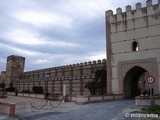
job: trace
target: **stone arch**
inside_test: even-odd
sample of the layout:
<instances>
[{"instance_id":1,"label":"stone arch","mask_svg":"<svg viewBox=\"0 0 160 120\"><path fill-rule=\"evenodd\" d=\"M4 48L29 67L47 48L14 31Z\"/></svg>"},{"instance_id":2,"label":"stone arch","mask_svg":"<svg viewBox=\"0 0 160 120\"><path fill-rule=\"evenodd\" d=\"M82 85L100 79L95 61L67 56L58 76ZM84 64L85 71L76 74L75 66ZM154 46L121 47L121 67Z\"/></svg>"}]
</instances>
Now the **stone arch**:
<instances>
[{"instance_id":1,"label":"stone arch","mask_svg":"<svg viewBox=\"0 0 160 120\"><path fill-rule=\"evenodd\" d=\"M132 71L132 68L136 67L136 66L141 68L145 70L145 72L143 72L147 75L146 76L152 75L150 76L154 76L156 80L154 84L153 85L154 89L154 93L157 94L158 94L158 70L156 60L155 58L152 58L148 59L141 59L133 60L119 61L118 64L118 70L117 68L118 76L118 86L119 94L123 94L123 95L125 99L125 90L124 81L127 74L131 69ZM148 86L149 86L146 82L146 86L147 84L146 89L147 87Z\"/></svg>"},{"instance_id":2,"label":"stone arch","mask_svg":"<svg viewBox=\"0 0 160 120\"><path fill-rule=\"evenodd\" d=\"M146 78L146 74L148 77L149 72L148 74L147 70L139 66L135 66L133 67L129 70L128 71L125 76L123 82L124 90L123 88L124 93L124 97L127 98L134 98L134 97L139 95L138 90L140 87L142 93L145 89L146 90L145 80Z\"/></svg>"}]
</instances>

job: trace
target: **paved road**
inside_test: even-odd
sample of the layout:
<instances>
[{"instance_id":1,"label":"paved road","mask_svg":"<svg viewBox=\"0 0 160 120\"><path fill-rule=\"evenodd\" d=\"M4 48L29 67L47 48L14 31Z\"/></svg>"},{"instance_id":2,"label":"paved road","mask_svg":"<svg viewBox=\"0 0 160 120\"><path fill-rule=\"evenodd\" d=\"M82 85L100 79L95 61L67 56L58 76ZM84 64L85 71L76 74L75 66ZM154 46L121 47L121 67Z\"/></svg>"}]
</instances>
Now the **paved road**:
<instances>
[{"instance_id":1,"label":"paved road","mask_svg":"<svg viewBox=\"0 0 160 120\"><path fill-rule=\"evenodd\" d=\"M127 110L131 110L129 109L134 108L134 101L132 100L118 100L116 101L112 101L101 103L96 103L87 105L84 107L76 110L72 110L67 112L49 112L33 115L25 117L20 116L18 120L122 120L124 119L124 115ZM124 111L125 109L125 112Z\"/></svg>"},{"instance_id":2,"label":"paved road","mask_svg":"<svg viewBox=\"0 0 160 120\"><path fill-rule=\"evenodd\" d=\"M137 118L125 117L126 113L130 113L138 110L134 108L135 104L135 101L133 100L123 100L109 101L101 103L97 103L82 105L78 105L72 102L68 102L60 104L61 105L57 108L53 108L48 102L46 105L43 109L38 110L34 109L33 108L29 103L28 101L30 101L36 108L40 108L42 106L46 103L46 101L42 99L37 99L21 97L9 96L8 97L7 99L0 99L0 101L2 101L16 103L16 114L15 118L7 118L7 116L4 116L0 115L0 120L151 120L151 118L145 119L147 118ZM50 101L50 104L51 102L53 106L56 106L58 104L58 100L56 104L56 102ZM156 120L158 119L153 119Z\"/></svg>"}]
</instances>

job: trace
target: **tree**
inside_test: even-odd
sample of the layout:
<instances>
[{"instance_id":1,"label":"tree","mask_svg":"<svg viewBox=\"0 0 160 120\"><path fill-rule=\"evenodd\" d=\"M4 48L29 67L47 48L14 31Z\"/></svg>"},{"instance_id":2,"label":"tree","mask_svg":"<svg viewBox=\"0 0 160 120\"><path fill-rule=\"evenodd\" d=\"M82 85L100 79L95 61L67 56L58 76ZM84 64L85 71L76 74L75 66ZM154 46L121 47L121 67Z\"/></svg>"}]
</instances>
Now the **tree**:
<instances>
[{"instance_id":1,"label":"tree","mask_svg":"<svg viewBox=\"0 0 160 120\"><path fill-rule=\"evenodd\" d=\"M85 84L85 88L89 89L91 95L95 95L97 87L97 85L96 81L89 81Z\"/></svg>"},{"instance_id":2,"label":"tree","mask_svg":"<svg viewBox=\"0 0 160 120\"><path fill-rule=\"evenodd\" d=\"M0 88L3 90L5 90L5 83L3 82L1 83L0 84Z\"/></svg>"},{"instance_id":3,"label":"tree","mask_svg":"<svg viewBox=\"0 0 160 120\"><path fill-rule=\"evenodd\" d=\"M91 94L91 95L95 95L98 88L100 90L102 95L104 95L104 89L106 89L106 70L102 69L99 69L95 71L95 80L89 81L85 84L85 88L89 89L89 90Z\"/></svg>"},{"instance_id":4,"label":"tree","mask_svg":"<svg viewBox=\"0 0 160 120\"><path fill-rule=\"evenodd\" d=\"M100 70L96 70L95 73L95 80L97 83L97 88L101 90L101 94L104 95L104 89L106 89L106 70L102 69L98 69Z\"/></svg>"}]
</instances>

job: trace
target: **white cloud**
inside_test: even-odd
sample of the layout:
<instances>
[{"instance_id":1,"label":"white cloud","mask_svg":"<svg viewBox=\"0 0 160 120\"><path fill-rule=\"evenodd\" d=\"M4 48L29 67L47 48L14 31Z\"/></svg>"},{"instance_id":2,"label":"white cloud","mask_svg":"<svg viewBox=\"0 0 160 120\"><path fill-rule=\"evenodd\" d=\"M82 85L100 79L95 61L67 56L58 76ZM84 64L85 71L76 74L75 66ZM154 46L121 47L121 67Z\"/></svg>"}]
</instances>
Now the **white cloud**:
<instances>
[{"instance_id":1,"label":"white cloud","mask_svg":"<svg viewBox=\"0 0 160 120\"><path fill-rule=\"evenodd\" d=\"M0 58L0 63L2 64L6 63L6 59L2 58Z\"/></svg>"},{"instance_id":2,"label":"white cloud","mask_svg":"<svg viewBox=\"0 0 160 120\"><path fill-rule=\"evenodd\" d=\"M103 15L104 15L104 11L108 8L105 6L109 6L110 4L111 3L105 0L80 0L75 2L75 0L71 0L68 2L66 3L68 4L64 3L60 3L63 4L64 7L62 8L58 8L63 10L61 11L64 11L69 14L73 16L74 18L85 19L92 19L90 18L94 19L96 16Z\"/></svg>"},{"instance_id":3,"label":"white cloud","mask_svg":"<svg viewBox=\"0 0 160 120\"><path fill-rule=\"evenodd\" d=\"M126 6L129 4L134 4L138 2L140 2L140 0L133 0L135 1L125 0L124 0L122 5L122 1L116 0L80 0L75 2L75 0L71 0L67 1L67 5L66 2L61 2L61 5L59 7L59 11L61 8L61 11L65 12L71 15L75 18L81 19L84 20L84 19L87 20L94 19L99 16L103 16L105 15L105 11L109 10L110 9L114 11L115 12L118 7L121 7L125 9L125 5ZM63 8L61 7L62 5L63 7Z\"/></svg>"},{"instance_id":4,"label":"white cloud","mask_svg":"<svg viewBox=\"0 0 160 120\"><path fill-rule=\"evenodd\" d=\"M80 0L75 2L75 0L69 0L71 1L67 2L69 4L64 3L64 2L62 3L64 7L62 9L66 12L68 12L73 15L81 19L93 19L98 16L101 16L105 14L105 11L110 10L110 9L114 11L115 14L117 8L120 7L124 10L122 11L126 11L125 8L128 5L132 5L132 8L135 9L135 4L139 2L141 2L143 4L145 3L144 0L126 0L122 1L118 0ZM73 10L74 8L74 12Z\"/></svg>"},{"instance_id":5,"label":"white cloud","mask_svg":"<svg viewBox=\"0 0 160 120\"><path fill-rule=\"evenodd\" d=\"M13 29L11 30L4 34L6 35L4 36L5 38L6 39L13 42L21 44L26 44L30 45L43 44L44 42L38 39L37 40L38 35L30 31L28 31L24 29Z\"/></svg>"},{"instance_id":6,"label":"white cloud","mask_svg":"<svg viewBox=\"0 0 160 120\"><path fill-rule=\"evenodd\" d=\"M106 54L104 49L105 36L105 32L101 29L105 28L105 21L103 22L99 19L104 19L105 11L111 9L115 12L116 8L120 7L125 10L125 5L131 5L133 9L136 2L141 2L145 3L144 0L136 0L132 1L128 0L123 1L115 0L51 0L29 0L25 1L17 0L0 0L0 20L1 18L0 27L0 49L1 55L5 60L7 55L14 54L20 55L26 57L26 69L30 70L39 68L50 67L60 65L78 63L88 61L101 59L105 58Z\"/></svg>"},{"instance_id":7,"label":"white cloud","mask_svg":"<svg viewBox=\"0 0 160 120\"><path fill-rule=\"evenodd\" d=\"M60 41L56 40L58 41L46 41L45 44L49 45L47 46L51 46L64 47L77 47L82 45L78 44L65 41Z\"/></svg>"},{"instance_id":8,"label":"white cloud","mask_svg":"<svg viewBox=\"0 0 160 120\"><path fill-rule=\"evenodd\" d=\"M44 36L42 36L37 33L35 33L31 31L24 29L13 29L9 31L3 35L3 38L11 42L18 43L18 44L31 45L33 46L36 45L53 46L56 47L75 47L79 46L78 44L69 42L69 41L54 40L54 37L51 41L51 39Z\"/></svg>"},{"instance_id":9,"label":"white cloud","mask_svg":"<svg viewBox=\"0 0 160 120\"><path fill-rule=\"evenodd\" d=\"M54 26L64 27L71 28L71 22L72 22L70 18L67 17L62 14L59 14L59 15L52 12L52 13L49 11L34 11L24 10L26 11L21 11L13 14L13 17L17 18L16 19L21 21L22 22L30 24L36 26L41 27L53 25Z\"/></svg>"},{"instance_id":10,"label":"white cloud","mask_svg":"<svg viewBox=\"0 0 160 120\"><path fill-rule=\"evenodd\" d=\"M37 60L33 63L40 64L44 64L48 62L50 62L46 59L39 59Z\"/></svg>"},{"instance_id":11,"label":"white cloud","mask_svg":"<svg viewBox=\"0 0 160 120\"><path fill-rule=\"evenodd\" d=\"M25 57L26 56L39 56L43 54L41 52L37 52L32 50L23 49L15 46L4 44L0 43L0 48L7 52L9 52L11 54L15 54L20 55Z\"/></svg>"},{"instance_id":12,"label":"white cloud","mask_svg":"<svg viewBox=\"0 0 160 120\"><path fill-rule=\"evenodd\" d=\"M106 52L104 51L98 51L100 52L96 52L90 53L89 59L90 58L92 60L98 60L101 59L99 60L106 59Z\"/></svg>"},{"instance_id":13,"label":"white cloud","mask_svg":"<svg viewBox=\"0 0 160 120\"><path fill-rule=\"evenodd\" d=\"M21 49L22 48L11 47L12 50L17 54L19 54L25 56L38 56L42 54L42 53L31 50Z\"/></svg>"}]
</instances>

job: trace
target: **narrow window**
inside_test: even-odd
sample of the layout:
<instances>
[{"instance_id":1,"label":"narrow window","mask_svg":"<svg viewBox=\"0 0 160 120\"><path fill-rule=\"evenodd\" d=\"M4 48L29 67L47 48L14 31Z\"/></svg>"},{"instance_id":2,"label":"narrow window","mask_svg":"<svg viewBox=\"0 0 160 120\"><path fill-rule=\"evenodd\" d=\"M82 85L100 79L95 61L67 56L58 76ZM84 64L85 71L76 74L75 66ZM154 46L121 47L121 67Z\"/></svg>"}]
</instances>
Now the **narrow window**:
<instances>
[{"instance_id":1,"label":"narrow window","mask_svg":"<svg viewBox=\"0 0 160 120\"><path fill-rule=\"evenodd\" d=\"M132 44L132 47L133 51L138 51L138 49L139 51L138 44L135 40Z\"/></svg>"}]
</instances>

